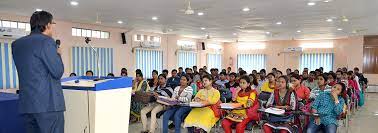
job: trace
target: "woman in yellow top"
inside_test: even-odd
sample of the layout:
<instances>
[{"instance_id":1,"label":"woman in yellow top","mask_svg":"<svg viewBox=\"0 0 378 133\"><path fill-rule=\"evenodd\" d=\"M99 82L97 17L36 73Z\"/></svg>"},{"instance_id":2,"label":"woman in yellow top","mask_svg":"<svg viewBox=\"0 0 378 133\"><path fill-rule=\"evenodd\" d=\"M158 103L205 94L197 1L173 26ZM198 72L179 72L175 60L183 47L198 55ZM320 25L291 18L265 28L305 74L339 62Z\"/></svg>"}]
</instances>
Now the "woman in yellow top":
<instances>
[{"instance_id":1,"label":"woman in yellow top","mask_svg":"<svg viewBox=\"0 0 378 133\"><path fill-rule=\"evenodd\" d=\"M233 101L242 104L244 108L248 108L246 109L242 109L232 110L222 122L222 126L225 131L225 133L232 133L232 129L231 127L235 122L236 124L236 133L244 133L244 131L247 125L250 121L258 121L259 119L257 114L258 103L256 100L257 94L257 93L256 89L250 87L251 83L249 76L242 76L240 79L239 87L236 92L238 96L234 97L233 96ZM257 107L254 111L254 108L252 107Z\"/></svg>"},{"instance_id":2,"label":"woman in yellow top","mask_svg":"<svg viewBox=\"0 0 378 133\"><path fill-rule=\"evenodd\" d=\"M184 127L188 127L188 132L190 133L194 132L194 127L198 127L207 132L210 132L211 129L219 119L220 118L216 117L214 111L209 107L212 105L217 104L220 99L220 95L219 91L213 88L212 85L213 80L211 76L209 75L205 75L202 79L204 87L206 88L199 90L195 97L193 101L198 102L200 102L206 106L207 107L197 108L193 108L186 118L184 122Z\"/></svg>"},{"instance_id":3,"label":"woman in yellow top","mask_svg":"<svg viewBox=\"0 0 378 133\"><path fill-rule=\"evenodd\" d=\"M274 91L275 85L275 75L273 73L269 73L267 76L268 80L267 82L264 82L261 88L261 92L273 93L272 92Z\"/></svg>"}]
</instances>

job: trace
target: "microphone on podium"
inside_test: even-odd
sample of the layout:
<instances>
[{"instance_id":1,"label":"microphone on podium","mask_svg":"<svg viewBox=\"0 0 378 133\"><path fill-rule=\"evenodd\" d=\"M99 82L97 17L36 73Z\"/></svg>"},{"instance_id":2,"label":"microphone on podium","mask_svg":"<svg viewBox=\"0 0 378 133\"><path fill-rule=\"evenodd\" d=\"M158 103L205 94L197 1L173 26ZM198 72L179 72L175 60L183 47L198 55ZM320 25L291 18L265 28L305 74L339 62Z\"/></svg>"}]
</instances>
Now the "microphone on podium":
<instances>
[{"instance_id":1,"label":"microphone on podium","mask_svg":"<svg viewBox=\"0 0 378 133\"><path fill-rule=\"evenodd\" d=\"M100 69L101 70L100 68L101 64L100 66L99 56L97 51L89 42L92 40L88 37L85 37L85 41L86 45L90 47L95 55L97 59L96 60L97 68L97 72L98 78L95 78L94 81L97 81L102 80L101 77Z\"/></svg>"}]
</instances>

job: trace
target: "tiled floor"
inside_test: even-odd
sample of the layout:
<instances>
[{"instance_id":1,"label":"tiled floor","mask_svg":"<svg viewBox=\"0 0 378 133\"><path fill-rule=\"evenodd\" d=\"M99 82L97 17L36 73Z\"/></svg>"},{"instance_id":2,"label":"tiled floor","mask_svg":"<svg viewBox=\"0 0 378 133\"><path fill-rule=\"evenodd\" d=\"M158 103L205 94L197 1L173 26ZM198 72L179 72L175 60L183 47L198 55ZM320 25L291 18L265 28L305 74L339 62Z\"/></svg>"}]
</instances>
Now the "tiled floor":
<instances>
[{"instance_id":1,"label":"tiled floor","mask_svg":"<svg viewBox=\"0 0 378 133\"><path fill-rule=\"evenodd\" d=\"M365 107L361 108L350 118L349 125L348 133L378 133L378 93L367 93L366 96ZM129 133L140 133L142 130L142 124L140 123L134 123L136 124L131 124L129 128ZM223 131L221 128L217 129L214 128L211 132L216 133L223 133ZM158 120L158 126L157 133L161 133L161 120ZM345 127L340 127L338 132L341 133L346 133L346 130L347 131ZM254 130L255 133L259 133L260 132L259 128ZM182 128L182 133L186 133L187 131L186 130ZM251 131L246 131L246 133L250 132L251 133Z\"/></svg>"}]
</instances>

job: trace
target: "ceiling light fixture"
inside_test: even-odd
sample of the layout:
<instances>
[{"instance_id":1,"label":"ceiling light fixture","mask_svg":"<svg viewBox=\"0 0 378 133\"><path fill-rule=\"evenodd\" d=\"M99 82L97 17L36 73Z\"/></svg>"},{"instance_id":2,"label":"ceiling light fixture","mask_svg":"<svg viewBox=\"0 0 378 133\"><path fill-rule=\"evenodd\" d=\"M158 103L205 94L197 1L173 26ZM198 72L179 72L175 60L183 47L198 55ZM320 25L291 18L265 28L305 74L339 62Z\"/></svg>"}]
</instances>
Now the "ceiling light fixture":
<instances>
[{"instance_id":1,"label":"ceiling light fixture","mask_svg":"<svg viewBox=\"0 0 378 133\"><path fill-rule=\"evenodd\" d=\"M328 0L326 0L322 2L328 3L331 1Z\"/></svg>"},{"instance_id":2,"label":"ceiling light fixture","mask_svg":"<svg viewBox=\"0 0 378 133\"><path fill-rule=\"evenodd\" d=\"M158 20L158 17L154 16L153 18L152 16L152 20Z\"/></svg>"},{"instance_id":3,"label":"ceiling light fixture","mask_svg":"<svg viewBox=\"0 0 378 133\"><path fill-rule=\"evenodd\" d=\"M265 32L266 34L270 34L270 32Z\"/></svg>"},{"instance_id":4,"label":"ceiling light fixture","mask_svg":"<svg viewBox=\"0 0 378 133\"><path fill-rule=\"evenodd\" d=\"M246 7L242 9L245 13L246 12L250 11L250 8Z\"/></svg>"},{"instance_id":5,"label":"ceiling light fixture","mask_svg":"<svg viewBox=\"0 0 378 133\"><path fill-rule=\"evenodd\" d=\"M201 30L205 30L207 28L201 27Z\"/></svg>"},{"instance_id":6,"label":"ceiling light fixture","mask_svg":"<svg viewBox=\"0 0 378 133\"><path fill-rule=\"evenodd\" d=\"M36 11L42 11L42 9L37 8Z\"/></svg>"},{"instance_id":7,"label":"ceiling light fixture","mask_svg":"<svg viewBox=\"0 0 378 133\"><path fill-rule=\"evenodd\" d=\"M238 35L236 34L238 33L233 33L234 36Z\"/></svg>"},{"instance_id":8,"label":"ceiling light fixture","mask_svg":"<svg viewBox=\"0 0 378 133\"><path fill-rule=\"evenodd\" d=\"M344 22L348 22L350 20L346 18L343 18L342 21Z\"/></svg>"},{"instance_id":9,"label":"ceiling light fixture","mask_svg":"<svg viewBox=\"0 0 378 133\"><path fill-rule=\"evenodd\" d=\"M123 21L119 21L116 23L121 24L123 23Z\"/></svg>"},{"instance_id":10,"label":"ceiling light fixture","mask_svg":"<svg viewBox=\"0 0 378 133\"><path fill-rule=\"evenodd\" d=\"M334 20L330 18L325 21L329 22L332 22Z\"/></svg>"},{"instance_id":11,"label":"ceiling light fixture","mask_svg":"<svg viewBox=\"0 0 378 133\"><path fill-rule=\"evenodd\" d=\"M308 2L307 5L309 6L313 6L317 4L314 2Z\"/></svg>"},{"instance_id":12,"label":"ceiling light fixture","mask_svg":"<svg viewBox=\"0 0 378 133\"><path fill-rule=\"evenodd\" d=\"M80 4L76 1L72 1L69 3L73 6L78 6Z\"/></svg>"},{"instance_id":13,"label":"ceiling light fixture","mask_svg":"<svg viewBox=\"0 0 378 133\"><path fill-rule=\"evenodd\" d=\"M283 23L281 22L276 22L277 25L281 25Z\"/></svg>"},{"instance_id":14,"label":"ceiling light fixture","mask_svg":"<svg viewBox=\"0 0 378 133\"><path fill-rule=\"evenodd\" d=\"M198 12L197 15L200 16L204 15L204 13L202 12Z\"/></svg>"},{"instance_id":15,"label":"ceiling light fixture","mask_svg":"<svg viewBox=\"0 0 378 133\"><path fill-rule=\"evenodd\" d=\"M303 32L301 30L297 30L298 33Z\"/></svg>"},{"instance_id":16,"label":"ceiling light fixture","mask_svg":"<svg viewBox=\"0 0 378 133\"><path fill-rule=\"evenodd\" d=\"M339 31L340 31L344 30L341 28L336 29Z\"/></svg>"}]
</instances>

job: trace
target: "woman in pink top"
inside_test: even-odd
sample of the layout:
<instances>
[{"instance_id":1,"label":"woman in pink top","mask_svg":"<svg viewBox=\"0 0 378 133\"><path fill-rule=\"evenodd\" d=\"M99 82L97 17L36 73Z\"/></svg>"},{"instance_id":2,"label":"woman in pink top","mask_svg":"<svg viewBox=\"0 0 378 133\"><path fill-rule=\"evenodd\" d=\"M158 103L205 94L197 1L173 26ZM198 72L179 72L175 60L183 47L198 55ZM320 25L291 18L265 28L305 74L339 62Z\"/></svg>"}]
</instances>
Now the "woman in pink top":
<instances>
[{"instance_id":1,"label":"woman in pink top","mask_svg":"<svg viewBox=\"0 0 378 133\"><path fill-rule=\"evenodd\" d=\"M295 91L298 99L298 101L308 101L308 100L310 96L310 92L309 88L308 88L305 86L301 84L301 80L299 75L297 74L293 74L291 77L291 82L293 90Z\"/></svg>"}]
</instances>

